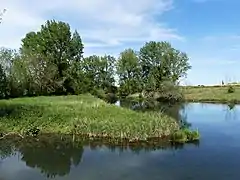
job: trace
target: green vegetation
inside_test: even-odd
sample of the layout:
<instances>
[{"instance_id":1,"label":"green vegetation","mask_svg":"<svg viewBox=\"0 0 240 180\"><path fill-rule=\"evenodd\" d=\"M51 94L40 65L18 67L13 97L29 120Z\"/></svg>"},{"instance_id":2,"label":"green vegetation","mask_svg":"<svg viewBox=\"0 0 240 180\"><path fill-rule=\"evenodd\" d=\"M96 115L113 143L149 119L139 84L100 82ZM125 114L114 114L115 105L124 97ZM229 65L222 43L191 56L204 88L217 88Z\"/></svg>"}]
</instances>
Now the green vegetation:
<instances>
[{"instance_id":1,"label":"green vegetation","mask_svg":"<svg viewBox=\"0 0 240 180\"><path fill-rule=\"evenodd\" d=\"M41 133L55 133L76 134L85 135L91 137L107 137L134 140L146 140L147 138L167 136L179 128L179 126L175 120L160 113L144 113L132 111L132 110L119 107L107 103L90 95L81 95L77 96L40 97L24 98L19 98L8 100L0 100L1 114L0 128L6 133L9 132L17 132L23 134L34 128L38 128Z\"/></svg>"},{"instance_id":2,"label":"green vegetation","mask_svg":"<svg viewBox=\"0 0 240 180\"><path fill-rule=\"evenodd\" d=\"M106 103L89 95L82 95L88 93L109 102L117 99L117 95L124 97L130 94L136 93L140 93L139 99L145 98L151 100L174 102L181 100L183 96L178 86L180 78L186 76L187 72L191 67L189 64L187 54L173 48L170 43L150 41L145 43L142 48L138 51L127 49L120 53L118 58L106 54L102 56L92 55L88 57L84 57L84 44L78 32L71 29L69 24L61 21L50 20L41 26L39 31L27 33L22 40L21 47L17 50L2 48L0 50L0 99L9 99L0 101L0 130L3 132L18 132L32 135L36 135L40 132L47 133L47 132L80 134L94 137L99 136L103 137L138 139L142 140L151 137L160 137L168 135L179 128L179 124L171 118L159 113L138 113L134 111L117 107Z\"/></svg>"},{"instance_id":3,"label":"green vegetation","mask_svg":"<svg viewBox=\"0 0 240 180\"><path fill-rule=\"evenodd\" d=\"M211 102L230 103L240 103L240 86L205 86L201 87L195 86L196 87L190 86L188 87L182 87L183 94L186 101L203 102Z\"/></svg>"},{"instance_id":4,"label":"green vegetation","mask_svg":"<svg viewBox=\"0 0 240 180\"><path fill-rule=\"evenodd\" d=\"M188 62L188 58L186 54L175 49L169 43L165 42L156 42L153 41L145 43L138 53L131 49L128 49L122 52L118 60L117 67L117 73L119 77L119 91L121 96L126 96L137 93L142 93L145 98L152 98L159 101L178 101L182 99L182 95L178 88L178 82L180 78L186 76L186 73L191 67Z\"/></svg>"},{"instance_id":5,"label":"green vegetation","mask_svg":"<svg viewBox=\"0 0 240 180\"><path fill-rule=\"evenodd\" d=\"M178 101L182 99L182 95L178 88L179 79L186 76L187 72L191 67L189 64L187 54L173 48L169 42L157 42L153 41L147 42L137 51L129 48L120 53L118 58L106 54L103 56L92 55L88 57L84 57L84 45L78 32L71 30L70 25L64 22L60 21L51 20L42 25L39 31L35 32L29 32L22 40L22 44L19 50L1 48L0 53L0 98L13 98L27 96L32 96L65 95L69 94L76 95L86 93L90 93L104 99L110 94L117 94L123 97L135 93L140 93L149 98L154 98L160 101ZM120 87L115 87L117 83Z\"/></svg>"},{"instance_id":6,"label":"green vegetation","mask_svg":"<svg viewBox=\"0 0 240 180\"><path fill-rule=\"evenodd\" d=\"M188 129L181 129L177 131L172 134L172 138L171 138L173 142L182 143L196 141L200 139L200 135L198 131L191 131Z\"/></svg>"},{"instance_id":7,"label":"green vegetation","mask_svg":"<svg viewBox=\"0 0 240 180\"><path fill-rule=\"evenodd\" d=\"M234 93L235 91L234 87L233 86L229 86L228 89L228 93Z\"/></svg>"}]
</instances>

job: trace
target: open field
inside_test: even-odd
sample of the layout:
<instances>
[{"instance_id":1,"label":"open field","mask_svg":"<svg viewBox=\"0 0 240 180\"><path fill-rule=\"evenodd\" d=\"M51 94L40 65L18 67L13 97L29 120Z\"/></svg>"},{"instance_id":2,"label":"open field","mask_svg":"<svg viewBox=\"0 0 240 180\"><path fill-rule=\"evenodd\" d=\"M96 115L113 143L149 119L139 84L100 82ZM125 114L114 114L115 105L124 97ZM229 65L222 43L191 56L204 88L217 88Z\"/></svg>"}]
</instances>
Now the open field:
<instances>
[{"instance_id":1,"label":"open field","mask_svg":"<svg viewBox=\"0 0 240 180\"><path fill-rule=\"evenodd\" d=\"M235 91L232 93L228 93L228 90L229 86L191 86L181 87L183 91L184 95L186 101L203 102L212 102L231 103L240 103L240 86L238 85L232 85Z\"/></svg>"},{"instance_id":2,"label":"open field","mask_svg":"<svg viewBox=\"0 0 240 180\"><path fill-rule=\"evenodd\" d=\"M179 126L176 121L169 117L160 113L147 113L137 112L110 104L103 101L88 94L75 96L62 96L21 98L0 101L0 132L6 133L10 132L14 132L23 134L34 128L38 128L41 133L53 133L76 134L84 135L92 137L103 137L120 138L136 140L144 140L148 138L166 136L170 135L175 131L179 129Z\"/></svg>"}]
</instances>

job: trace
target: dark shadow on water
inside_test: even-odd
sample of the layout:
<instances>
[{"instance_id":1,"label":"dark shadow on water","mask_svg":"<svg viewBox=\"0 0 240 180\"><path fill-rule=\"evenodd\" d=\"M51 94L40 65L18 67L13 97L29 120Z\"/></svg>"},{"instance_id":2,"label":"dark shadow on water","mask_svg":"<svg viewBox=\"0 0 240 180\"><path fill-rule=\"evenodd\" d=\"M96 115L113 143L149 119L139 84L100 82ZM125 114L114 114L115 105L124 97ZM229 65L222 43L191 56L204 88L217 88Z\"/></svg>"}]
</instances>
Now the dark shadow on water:
<instances>
[{"instance_id":1,"label":"dark shadow on water","mask_svg":"<svg viewBox=\"0 0 240 180\"><path fill-rule=\"evenodd\" d=\"M52 136L46 135L48 136L43 136L39 139L35 138L22 139L16 138L5 139L0 141L0 154L1 158L6 158L12 155L17 152L21 154L21 161L25 162L28 167L40 169L41 172L49 178L53 178L56 176L64 176L69 174L72 165L78 166L81 161L82 156L83 152L83 145L78 143L73 143L69 137Z\"/></svg>"},{"instance_id":2,"label":"dark shadow on water","mask_svg":"<svg viewBox=\"0 0 240 180\"><path fill-rule=\"evenodd\" d=\"M177 150L182 149L189 144L172 144L168 142L160 142L155 144L147 145L140 144L131 146L127 146L124 144L112 145L104 142L100 140L87 141L80 137L73 141L72 136L47 135L40 135L36 138L32 138L32 137L21 139L17 137L9 137L5 139L0 140L0 161L9 157L17 153L21 154L21 161L25 162L26 166L33 168L39 169L46 177L50 178L54 178L58 176L65 176L69 174L73 166L79 166L84 152L84 148L89 148L93 151L98 150L104 147L108 149L112 152L116 152L120 153L122 152L129 151L134 154L138 154L142 151L148 152L149 151L153 151L161 149L164 150ZM197 141L194 145L198 148L199 144Z\"/></svg>"},{"instance_id":3,"label":"dark shadow on water","mask_svg":"<svg viewBox=\"0 0 240 180\"><path fill-rule=\"evenodd\" d=\"M236 106L236 104L230 103L228 105L229 110L234 110Z\"/></svg>"}]
</instances>

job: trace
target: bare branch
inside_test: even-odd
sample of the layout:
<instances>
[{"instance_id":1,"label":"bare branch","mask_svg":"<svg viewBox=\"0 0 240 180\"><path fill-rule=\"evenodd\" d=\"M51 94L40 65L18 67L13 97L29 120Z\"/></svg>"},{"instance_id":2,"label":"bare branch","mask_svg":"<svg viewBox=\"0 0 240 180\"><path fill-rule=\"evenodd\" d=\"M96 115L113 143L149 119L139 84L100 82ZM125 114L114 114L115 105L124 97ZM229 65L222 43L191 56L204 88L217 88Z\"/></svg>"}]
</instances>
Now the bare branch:
<instances>
[{"instance_id":1,"label":"bare branch","mask_svg":"<svg viewBox=\"0 0 240 180\"><path fill-rule=\"evenodd\" d=\"M4 8L2 12L0 12L0 25L2 22L2 18L4 14L5 14L7 10L5 9Z\"/></svg>"}]
</instances>

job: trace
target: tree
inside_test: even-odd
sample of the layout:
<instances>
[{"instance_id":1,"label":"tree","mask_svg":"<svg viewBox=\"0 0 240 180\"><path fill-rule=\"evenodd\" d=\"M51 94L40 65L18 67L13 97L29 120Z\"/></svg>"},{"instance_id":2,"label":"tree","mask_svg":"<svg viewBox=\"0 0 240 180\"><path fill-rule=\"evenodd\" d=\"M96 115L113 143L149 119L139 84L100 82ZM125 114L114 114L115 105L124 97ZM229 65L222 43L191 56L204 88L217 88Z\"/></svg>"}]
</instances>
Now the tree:
<instances>
[{"instance_id":1,"label":"tree","mask_svg":"<svg viewBox=\"0 0 240 180\"><path fill-rule=\"evenodd\" d=\"M117 73L119 78L119 82L120 88L121 93L128 95L129 94L135 93L140 91L142 82L141 83L140 72L140 67L139 60L136 53L133 49L127 49L120 53L117 64Z\"/></svg>"},{"instance_id":2,"label":"tree","mask_svg":"<svg viewBox=\"0 0 240 180\"><path fill-rule=\"evenodd\" d=\"M1 97L6 97L10 95L11 90L12 86L11 86L10 82L12 82L12 69L14 61L19 58L19 56L16 50L9 49L5 48L1 48L0 51L0 63L1 69L0 67L1 75Z\"/></svg>"},{"instance_id":3,"label":"tree","mask_svg":"<svg viewBox=\"0 0 240 180\"><path fill-rule=\"evenodd\" d=\"M112 89L112 88L115 84L115 78L114 80L115 72L115 67L116 61L115 57L109 55L105 55L105 56L100 57L100 67L99 78L101 83L100 84L100 88L101 88L108 92L113 90Z\"/></svg>"},{"instance_id":4,"label":"tree","mask_svg":"<svg viewBox=\"0 0 240 180\"><path fill-rule=\"evenodd\" d=\"M73 80L72 75L77 73L71 70L77 70L77 68L72 68L78 66L82 58L83 50L83 46L81 38L77 31L71 34L71 30L69 24L59 21L52 20L47 22L41 26L41 30L37 32L29 32L22 41L21 54L25 56L25 60L29 61L34 65L30 71L36 70L37 67L41 67L42 73L38 72L38 79L41 79L44 74L54 69L55 74L51 78L48 82L54 83L55 93L63 93L73 89L73 87L69 88L69 86L74 84L76 82L70 82Z\"/></svg>"},{"instance_id":5,"label":"tree","mask_svg":"<svg viewBox=\"0 0 240 180\"><path fill-rule=\"evenodd\" d=\"M154 91L161 87L162 82L165 81L169 81L175 84L177 83L180 78L186 76L187 71L191 68L188 61L189 60L186 54L187 53L180 52L180 51L173 48L170 43L164 42L158 42L150 41L145 44L140 50L139 57L141 68L142 78L146 86L144 87L147 89Z\"/></svg>"},{"instance_id":6,"label":"tree","mask_svg":"<svg viewBox=\"0 0 240 180\"><path fill-rule=\"evenodd\" d=\"M115 78L114 80L115 70L115 58L112 56L107 55L100 57L102 56L91 55L93 56L91 56L84 58L83 65L83 71L85 75L85 78L88 79L89 85L91 88L89 89L102 89L106 91L108 91L113 85L114 87Z\"/></svg>"},{"instance_id":7,"label":"tree","mask_svg":"<svg viewBox=\"0 0 240 180\"><path fill-rule=\"evenodd\" d=\"M0 65L0 98L4 98L6 95L7 87L6 89L7 85L7 80L6 75L3 68L1 64Z\"/></svg>"}]
</instances>

